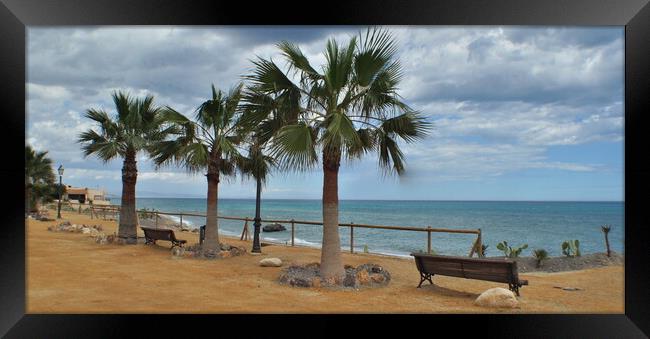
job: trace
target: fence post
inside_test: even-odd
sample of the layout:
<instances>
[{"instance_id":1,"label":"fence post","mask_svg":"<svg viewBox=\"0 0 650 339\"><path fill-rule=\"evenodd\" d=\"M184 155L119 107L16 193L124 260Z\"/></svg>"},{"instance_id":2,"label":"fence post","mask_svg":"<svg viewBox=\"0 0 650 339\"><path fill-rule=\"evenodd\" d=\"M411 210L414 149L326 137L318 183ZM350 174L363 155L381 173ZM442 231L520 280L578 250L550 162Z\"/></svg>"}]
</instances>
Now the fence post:
<instances>
[{"instance_id":1,"label":"fence post","mask_svg":"<svg viewBox=\"0 0 650 339\"><path fill-rule=\"evenodd\" d=\"M94 209L95 208L91 206L90 208L90 212L91 220L93 219Z\"/></svg>"},{"instance_id":2,"label":"fence post","mask_svg":"<svg viewBox=\"0 0 650 339\"><path fill-rule=\"evenodd\" d=\"M430 254L431 254L431 226L427 226L427 232L428 236L427 243L427 253Z\"/></svg>"},{"instance_id":3,"label":"fence post","mask_svg":"<svg viewBox=\"0 0 650 339\"><path fill-rule=\"evenodd\" d=\"M183 215L184 214L180 213L180 226L182 229L183 225Z\"/></svg>"},{"instance_id":4,"label":"fence post","mask_svg":"<svg viewBox=\"0 0 650 339\"><path fill-rule=\"evenodd\" d=\"M485 257L485 254L483 253L482 236L482 232L480 228L478 230L477 247L477 248L479 255L479 257Z\"/></svg>"},{"instance_id":5,"label":"fence post","mask_svg":"<svg viewBox=\"0 0 650 339\"><path fill-rule=\"evenodd\" d=\"M155 228L158 228L158 213L156 212L154 212L155 216Z\"/></svg>"},{"instance_id":6,"label":"fence post","mask_svg":"<svg viewBox=\"0 0 650 339\"><path fill-rule=\"evenodd\" d=\"M354 254L354 233L353 235L354 225L353 227L354 223L352 222L351 221L350 232L350 253Z\"/></svg>"},{"instance_id":7,"label":"fence post","mask_svg":"<svg viewBox=\"0 0 650 339\"><path fill-rule=\"evenodd\" d=\"M295 224L294 219L291 219L291 246L294 246L295 228Z\"/></svg>"}]
</instances>

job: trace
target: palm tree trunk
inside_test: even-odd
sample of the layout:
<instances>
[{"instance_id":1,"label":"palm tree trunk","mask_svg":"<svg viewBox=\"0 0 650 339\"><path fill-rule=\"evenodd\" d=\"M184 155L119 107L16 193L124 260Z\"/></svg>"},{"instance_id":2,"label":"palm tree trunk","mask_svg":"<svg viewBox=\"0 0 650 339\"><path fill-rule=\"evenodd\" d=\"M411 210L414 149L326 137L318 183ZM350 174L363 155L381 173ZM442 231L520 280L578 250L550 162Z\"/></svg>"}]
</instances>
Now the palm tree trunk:
<instances>
[{"instance_id":1,"label":"palm tree trunk","mask_svg":"<svg viewBox=\"0 0 650 339\"><path fill-rule=\"evenodd\" d=\"M607 252L607 256L609 257L611 256L610 245L608 239L608 233L605 233L606 246Z\"/></svg>"},{"instance_id":2,"label":"palm tree trunk","mask_svg":"<svg viewBox=\"0 0 650 339\"><path fill-rule=\"evenodd\" d=\"M206 218L205 239L203 245L203 250L214 250L219 249L218 224L218 187L219 181L218 160L216 161L209 161L207 179L208 184L207 197L207 211Z\"/></svg>"},{"instance_id":3,"label":"palm tree trunk","mask_svg":"<svg viewBox=\"0 0 650 339\"><path fill-rule=\"evenodd\" d=\"M345 275L345 272L341 257L341 252L340 239L338 229L338 173L340 165L340 153L336 152L327 152L323 150L323 169L324 173L323 190L323 235L321 259L320 272L322 278L326 279L335 278L339 278Z\"/></svg>"},{"instance_id":4,"label":"palm tree trunk","mask_svg":"<svg viewBox=\"0 0 650 339\"><path fill-rule=\"evenodd\" d=\"M135 190L137 178L137 170L135 156L135 152L127 152L124 161L122 171L122 189L121 204L118 231L118 237L125 239L127 244L137 244L137 226L136 201Z\"/></svg>"}]
</instances>

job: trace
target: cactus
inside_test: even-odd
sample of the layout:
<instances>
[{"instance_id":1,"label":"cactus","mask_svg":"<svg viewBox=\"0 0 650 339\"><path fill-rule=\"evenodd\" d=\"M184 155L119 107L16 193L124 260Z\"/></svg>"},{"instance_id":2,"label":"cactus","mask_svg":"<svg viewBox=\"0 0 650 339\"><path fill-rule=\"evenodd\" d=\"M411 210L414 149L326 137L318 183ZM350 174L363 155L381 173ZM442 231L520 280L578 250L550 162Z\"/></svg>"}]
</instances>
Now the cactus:
<instances>
[{"instance_id":1,"label":"cactus","mask_svg":"<svg viewBox=\"0 0 650 339\"><path fill-rule=\"evenodd\" d=\"M563 254L568 257L577 257L581 256L580 250L579 247L579 241L577 240L570 240L568 241L564 241L561 246Z\"/></svg>"},{"instance_id":2,"label":"cactus","mask_svg":"<svg viewBox=\"0 0 650 339\"><path fill-rule=\"evenodd\" d=\"M537 261L537 266L538 268L541 267L542 261L547 259L548 257L548 253L546 250L542 249L537 249L533 251L533 254Z\"/></svg>"},{"instance_id":3,"label":"cactus","mask_svg":"<svg viewBox=\"0 0 650 339\"><path fill-rule=\"evenodd\" d=\"M365 244L363 248L363 253L369 253L368 248L367 244L366 246Z\"/></svg>"},{"instance_id":4,"label":"cactus","mask_svg":"<svg viewBox=\"0 0 650 339\"><path fill-rule=\"evenodd\" d=\"M504 252L505 256L509 258L515 258L519 257L519 256L524 249L528 248L528 244L525 244L519 247L514 248L508 245L507 241L503 241L503 242L497 244L497 249L503 252Z\"/></svg>"}]
</instances>

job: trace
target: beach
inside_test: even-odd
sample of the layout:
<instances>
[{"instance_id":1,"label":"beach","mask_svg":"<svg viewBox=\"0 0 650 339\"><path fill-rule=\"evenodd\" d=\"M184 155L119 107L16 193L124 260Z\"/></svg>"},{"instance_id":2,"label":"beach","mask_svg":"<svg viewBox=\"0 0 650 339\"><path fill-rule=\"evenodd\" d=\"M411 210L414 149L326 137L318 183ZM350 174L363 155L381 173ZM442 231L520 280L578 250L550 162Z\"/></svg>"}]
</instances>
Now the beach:
<instances>
[{"instance_id":1,"label":"beach","mask_svg":"<svg viewBox=\"0 0 650 339\"><path fill-rule=\"evenodd\" d=\"M389 286L355 291L289 287L278 283L280 271L291 264L303 264L320 261L320 249L275 245L263 246L263 255L246 255L218 260L203 260L191 258L171 258L169 242L160 242L156 246L135 245L97 244L88 234L47 231L48 226L57 225L61 221L39 221L28 219L27 224L27 276L26 293L27 313L624 313L624 266L616 265L577 271L550 273L539 272L520 274L520 278L529 280L529 285L522 288L518 307L514 309L499 309L476 306L472 303L481 292L493 287L508 287L504 284L440 276L434 278L435 285L424 285L418 290L419 274L412 259L364 254L343 253L343 263L355 266L366 263L380 264L392 274ZM70 212L62 212L64 220L79 224L101 225L107 235L117 229L115 221L92 219L88 216ZM283 267L260 267L258 261L271 257L283 259ZM198 242L198 233L176 231L177 238L188 240L188 245ZM233 238L221 238L224 242L250 249L252 243ZM562 290L556 286L580 288L576 291Z\"/></svg>"}]
</instances>

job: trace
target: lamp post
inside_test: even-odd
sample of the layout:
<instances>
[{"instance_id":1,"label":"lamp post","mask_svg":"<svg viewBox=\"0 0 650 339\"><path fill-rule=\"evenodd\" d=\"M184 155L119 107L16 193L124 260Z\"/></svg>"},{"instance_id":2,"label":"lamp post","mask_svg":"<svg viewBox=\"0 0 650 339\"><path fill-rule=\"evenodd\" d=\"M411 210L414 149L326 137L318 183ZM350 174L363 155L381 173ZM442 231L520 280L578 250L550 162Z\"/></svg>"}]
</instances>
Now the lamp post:
<instances>
[{"instance_id":1,"label":"lamp post","mask_svg":"<svg viewBox=\"0 0 650 339\"><path fill-rule=\"evenodd\" d=\"M252 252L257 253L261 253L260 238L259 240L260 230L261 224L260 209L261 182L261 178L258 176L256 179L256 206L254 222L254 228L253 247Z\"/></svg>"},{"instance_id":2,"label":"lamp post","mask_svg":"<svg viewBox=\"0 0 650 339\"><path fill-rule=\"evenodd\" d=\"M59 192L59 197L58 206L57 219L61 219L61 211L62 191L62 176L64 172L64 169L62 165L60 165L58 169L59 177L60 177Z\"/></svg>"}]
</instances>

